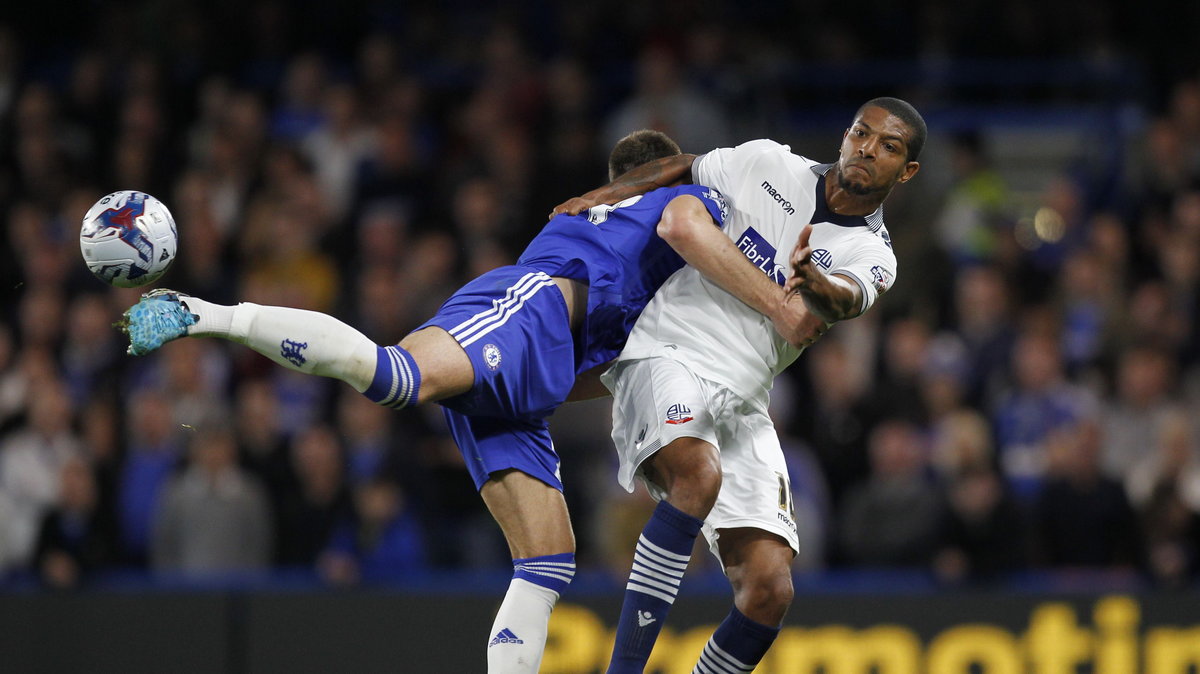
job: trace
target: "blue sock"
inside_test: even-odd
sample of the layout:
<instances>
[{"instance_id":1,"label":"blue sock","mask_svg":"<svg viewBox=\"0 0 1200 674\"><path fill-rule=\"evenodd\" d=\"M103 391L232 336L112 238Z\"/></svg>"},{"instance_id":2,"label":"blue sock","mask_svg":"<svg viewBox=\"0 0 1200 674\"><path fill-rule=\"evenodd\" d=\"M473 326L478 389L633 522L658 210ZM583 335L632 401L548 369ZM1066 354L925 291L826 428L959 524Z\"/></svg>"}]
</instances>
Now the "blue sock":
<instances>
[{"instance_id":1,"label":"blue sock","mask_svg":"<svg viewBox=\"0 0 1200 674\"><path fill-rule=\"evenodd\" d=\"M619 619L609 673L643 672L663 623L676 596L696 539L701 527L702 521L677 509L666 501L660 501L644 529L636 547L633 565L627 586Z\"/></svg>"},{"instance_id":2,"label":"blue sock","mask_svg":"<svg viewBox=\"0 0 1200 674\"><path fill-rule=\"evenodd\" d=\"M692 674L742 674L753 671L778 635L779 629L760 624L749 619L734 607L707 643Z\"/></svg>"},{"instance_id":3,"label":"blue sock","mask_svg":"<svg viewBox=\"0 0 1200 674\"><path fill-rule=\"evenodd\" d=\"M376 371L373 381L363 394L372 401L383 406L397 409L416 404L421 380L420 372L411 354L398 346L378 347Z\"/></svg>"}]
</instances>

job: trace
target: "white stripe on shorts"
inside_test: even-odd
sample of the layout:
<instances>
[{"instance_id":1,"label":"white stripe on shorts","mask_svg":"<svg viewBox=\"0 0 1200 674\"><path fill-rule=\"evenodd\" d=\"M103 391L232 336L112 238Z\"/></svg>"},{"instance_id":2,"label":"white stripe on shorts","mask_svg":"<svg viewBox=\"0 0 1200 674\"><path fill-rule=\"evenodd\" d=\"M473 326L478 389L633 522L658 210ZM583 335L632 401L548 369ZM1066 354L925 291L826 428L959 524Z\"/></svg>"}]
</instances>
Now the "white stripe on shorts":
<instances>
[{"instance_id":1,"label":"white stripe on shorts","mask_svg":"<svg viewBox=\"0 0 1200 674\"><path fill-rule=\"evenodd\" d=\"M464 347L468 346L495 329L505 324L514 314L520 310L524 303L542 288L554 284L553 280L543 272L533 272L521 278L516 284L509 288L504 298L500 300L493 300L493 307L477 314L449 331L452 336Z\"/></svg>"}]
</instances>

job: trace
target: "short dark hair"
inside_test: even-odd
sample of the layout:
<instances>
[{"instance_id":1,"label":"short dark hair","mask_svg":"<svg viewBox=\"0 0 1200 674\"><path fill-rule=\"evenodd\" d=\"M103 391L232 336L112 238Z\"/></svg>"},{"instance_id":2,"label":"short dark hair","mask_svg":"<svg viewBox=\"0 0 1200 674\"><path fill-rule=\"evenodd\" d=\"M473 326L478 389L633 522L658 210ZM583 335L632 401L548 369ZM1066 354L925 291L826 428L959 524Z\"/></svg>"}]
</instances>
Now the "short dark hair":
<instances>
[{"instance_id":1,"label":"short dark hair","mask_svg":"<svg viewBox=\"0 0 1200 674\"><path fill-rule=\"evenodd\" d=\"M883 109L898 118L908 126L911 132L911 137L906 141L908 161L915 161L919 156L927 137L927 126L919 112L908 102L892 97L878 97L868 101L861 106L855 116L856 120L866 107L878 107Z\"/></svg>"},{"instance_id":2,"label":"short dark hair","mask_svg":"<svg viewBox=\"0 0 1200 674\"><path fill-rule=\"evenodd\" d=\"M655 130L643 129L631 133L622 138L614 147L609 157L609 181L640 165L659 158L681 154L681 150L677 143L664 133Z\"/></svg>"}]
</instances>

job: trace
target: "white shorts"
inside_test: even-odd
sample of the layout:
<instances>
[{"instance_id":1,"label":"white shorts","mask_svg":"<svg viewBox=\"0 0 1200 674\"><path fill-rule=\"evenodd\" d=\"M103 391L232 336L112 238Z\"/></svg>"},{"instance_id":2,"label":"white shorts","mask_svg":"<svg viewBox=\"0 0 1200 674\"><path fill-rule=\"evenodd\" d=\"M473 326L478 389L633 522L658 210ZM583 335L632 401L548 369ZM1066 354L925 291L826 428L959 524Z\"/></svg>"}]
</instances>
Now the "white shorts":
<instances>
[{"instance_id":1,"label":"white shorts","mask_svg":"<svg viewBox=\"0 0 1200 674\"><path fill-rule=\"evenodd\" d=\"M628 491L634 491L635 477L641 480L655 499L661 500L666 494L642 475L641 464L662 447L681 437L699 438L715 446L719 451L723 480L715 505L701 528L713 553L720 559L717 544L719 529L749 527L773 532L786 540L795 553L799 551L791 490L784 456L773 424L767 412L765 401L748 402L720 384L694 376L685 364L664 356L619 362L602 377L613 394L613 440L620 462L618 481Z\"/></svg>"}]
</instances>

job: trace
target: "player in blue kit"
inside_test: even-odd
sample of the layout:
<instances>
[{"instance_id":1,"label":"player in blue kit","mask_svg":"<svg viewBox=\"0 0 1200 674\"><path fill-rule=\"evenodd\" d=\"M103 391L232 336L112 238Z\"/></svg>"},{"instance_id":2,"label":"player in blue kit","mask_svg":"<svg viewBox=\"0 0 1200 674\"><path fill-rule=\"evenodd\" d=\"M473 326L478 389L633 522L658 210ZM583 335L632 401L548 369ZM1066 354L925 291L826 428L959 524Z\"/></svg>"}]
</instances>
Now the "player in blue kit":
<instances>
[{"instance_id":1,"label":"player in blue kit","mask_svg":"<svg viewBox=\"0 0 1200 674\"><path fill-rule=\"evenodd\" d=\"M221 306L164 289L147 294L126 313L131 354L142 355L179 336L220 337L242 343L292 370L340 379L381 405L397 408L439 401L480 494L503 531L514 559L514 576L490 633L487 655L489 673L536 672L542 656L550 611L574 575L574 540L546 418L567 399L577 378L617 357L638 315L667 277L687 263L770 318L789 341L803 341L813 324L801 302L788 302L782 288L765 278L720 230L726 216L723 198L714 189L682 184L551 220L529 245L516 264L490 271L461 288L440 308L437 315L394 346L379 346L355 329L325 314L291 308L254 305ZM610 179L652 159L679 153L679 147L662 133L642 131L622 139L610 157Z\"/></svg>"}]
</instances>

